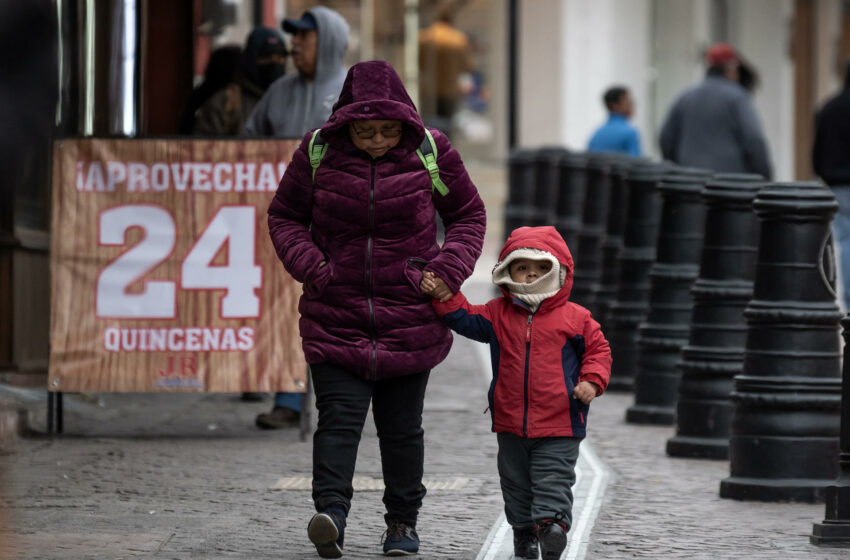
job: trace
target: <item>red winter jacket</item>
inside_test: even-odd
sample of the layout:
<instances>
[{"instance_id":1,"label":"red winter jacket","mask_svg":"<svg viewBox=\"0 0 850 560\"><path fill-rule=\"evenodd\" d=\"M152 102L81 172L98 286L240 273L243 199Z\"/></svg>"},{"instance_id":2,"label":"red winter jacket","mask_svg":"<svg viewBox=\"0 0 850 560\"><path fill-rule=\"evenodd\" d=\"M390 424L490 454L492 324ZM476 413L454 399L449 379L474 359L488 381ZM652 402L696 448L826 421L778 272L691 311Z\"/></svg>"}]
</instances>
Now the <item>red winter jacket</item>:
<instances>
[{"instance_id":1,"label":"red winter jacket","mask_svg":"<svg viewBox=\"0 0 850 560\"><path fill-rule=\"evenodd\" d=\"M536 312L532 313L524 302L514 297L503 287L504 297L493 299L485 305L470 305L462 293L457 293L445 303L434 300L433 304L437 312L453 330L472 339L490 344L493 376L488 396L494 432L511 432L522 437L584 437L589 406L571 396L575 385L581 381L591 381L604 390L608 384L611 362L609 346L598 324L587 309L568 301L573 279L573 260L566 245L553 226L517 228L510 236L500 254L500 261L515 249L532 248L547 251L556 257L566 271L565 283L558 293L544 300Z\"/></svg>"}]
</instances>

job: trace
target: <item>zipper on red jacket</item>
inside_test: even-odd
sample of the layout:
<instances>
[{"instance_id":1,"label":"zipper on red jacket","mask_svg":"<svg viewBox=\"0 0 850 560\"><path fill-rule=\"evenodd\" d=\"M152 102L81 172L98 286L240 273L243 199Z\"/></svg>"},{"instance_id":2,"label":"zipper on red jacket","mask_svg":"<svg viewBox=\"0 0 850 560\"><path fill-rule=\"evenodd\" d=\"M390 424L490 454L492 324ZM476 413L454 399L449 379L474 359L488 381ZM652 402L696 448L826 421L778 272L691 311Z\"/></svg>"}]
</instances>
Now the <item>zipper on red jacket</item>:
<instances>
[{"instance_id":1,"label":"zipper on red jacket","mask_svg":"<svg viewBox=\"0 0 850 560\"><path fill-rule=\"evenodd\" d=\"M528 315L526 333L526 351L525 360L524 383L524 400L523 423L523 436L528 438L527 429L528 412L529 402L529 375L531 331L532 327L533 313Z\"/></svg>"},{"instance_id":2,"label":"zipper on red jacket","mask_svg":"<svg viewBox=\"0 0 850 560\"><path fill-rule=\"evenodd\" d=\"M368 219L368 229L366 253L366 264L365 277L367 292L367 299L369 311L372 349L370 368L371 378L375 380L376 374L377 351L376 330L376 323L374 313L371 273L371 265L373 238L374 216L374 197L375 183L376 165L374 157L371 162L371 170Z\"/></svg>"}]
</instances>

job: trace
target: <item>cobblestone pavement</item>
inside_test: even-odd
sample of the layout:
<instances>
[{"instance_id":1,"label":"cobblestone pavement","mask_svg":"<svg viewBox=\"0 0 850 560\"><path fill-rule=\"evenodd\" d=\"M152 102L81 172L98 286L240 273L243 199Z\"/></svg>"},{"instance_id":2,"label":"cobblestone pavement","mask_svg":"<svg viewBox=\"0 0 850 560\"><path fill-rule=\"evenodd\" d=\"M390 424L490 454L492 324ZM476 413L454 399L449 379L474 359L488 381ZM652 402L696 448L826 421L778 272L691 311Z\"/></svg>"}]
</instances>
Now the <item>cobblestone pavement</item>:
<instances>
[{"instance_id":1,"label":"cobblestone pavement","mask_svg":"<svg viewBox=\"0 0 850 560\"><path fill-rule=\"evenodd\" d=\"M306 522L314 511L308 489L271 490L282 477L310 476L311 444L300 442L296 430L265 432L253 428L253 416L271 405L242 403L233 395L104 395L87 402L66 395L66 435L58 439L24 439L0 459L9 467L2 504L12 525L2 528L13 558L308 558L317 556L306 538ZM484 414L486 395L474 352L458 343L446 365L433 372L425 409L426 449L426 477L435 485L462 487L428 492L419 523L423 558L474 558L502 507L495 467L495 442ZM346 534L346 558L376 558L384 529L381 491L356 491ZM369 418L358 457L357 476L381 479L377 440Z\"/></svg>"},{"instance_id":2,"label":"cobblestone pavement","mask_svg":"<svg viewBox=\"0 0 850 560\"><path fill-rule=\"evenodd\" d=\"M297 430L264 432L253 427L253 416L270 408L270 403L242 403L236 395L160 394L91 394L65 396L65 436L52 440L42 437L25 438L0 452L0 557L19 559L116 559L121 558L184 559L295 559L318 558L306 537L306 522L314 511L306 481L311 469L311 443L300 441ZM824 505L754 503L719 499L719 481L728 475L728 462L667 458L663 447L673 428L628 425L623 419L632 397L609 393L593 403L588 441L609 472L597 517L587 540L586 558L791 559L829 560L850 557L850 550L824 549L809 545L812 523L823 520ZM496 446L486 409L486 388L476 344L458 337L449 358L432 373L425 408L427 494L418 527L423 544L419 558L475 559L501 517L502 503L496 471ZM357 466L358 483L346 536L345 558L378 558L383 525L377 440L370 418L363 436ZM502 241L500 217L504 188L482 188L490 219L484 255L467 292L475 302L488 298L487 278ZM43 430L45 416L43 390L26 394L37 428ZM471 169L479 185L504 182L503 172ZM506 560L503 547L491 558Z\"/></svg>"},{"instance_id":3,"label":"cobblestone pavement","mask_svg":"<svg viewBox=\"0 0 850 560\"><path fill-rule=\"evenodd\" d=\"M253 428L253 417L271 403L243 403L234 395L66 395L66 436L52 440L42 437L22 440L0 457L8 472L1 501L6 519L0 534L10 548L9 558L177 558L316 558L304 529L313 509L305 481L310 473L311 442L299 442L297 430L265 432ZM718 482L728 474L728 463L667 458L662 450L672 428L628 425L622 420L632 397L609 393L592 405L589 442L611 474L588 544L586 558L773 558L826 560L850 557L850 551L815 548L807 543L813 522L823 520L823 505L750 503L719 499ZM471 342L458 338L448 360L433 372L426 401L426 477L431 487L420 516L421 558L475 559L502 509L495 464L495 439L490 432L480 354ZM356 465L359 482L346 535L346 558L378 558L383 527L377 440L369 419ZM472 294L474 301L485 299L483 287ZM273 490L288 483L293 489Z\"/></svg>"},{"instance_id":4,"label":"cobblestone pavement","mask_svg":"<svg viewBox=\"0 0 850 560\"><path fill-rule=\"evenodd\" d=\"M599 516L596 521L587 558L611 559L630 558L748 559L825 560L850 559L850 549L819 548L809 544L813 523L823 521L825 505L747 502L719 498L719 482L730 474L728 461L710 461L667 457L664 450L666 441L675 434L671 427L641 426L624 423L625 411L633 402L633 397L622 394L608 393L592 405L588 440L612 474Z\"/></svg>"}]
</instances>

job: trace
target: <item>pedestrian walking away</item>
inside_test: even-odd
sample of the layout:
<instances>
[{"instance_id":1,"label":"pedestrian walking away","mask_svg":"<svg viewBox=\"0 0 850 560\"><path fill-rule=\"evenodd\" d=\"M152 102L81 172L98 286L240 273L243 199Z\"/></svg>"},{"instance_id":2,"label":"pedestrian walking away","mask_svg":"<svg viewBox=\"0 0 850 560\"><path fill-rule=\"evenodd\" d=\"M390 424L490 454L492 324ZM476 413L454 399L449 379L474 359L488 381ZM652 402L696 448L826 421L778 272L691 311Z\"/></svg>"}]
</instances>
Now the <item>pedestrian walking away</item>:
<instances>
[{"instance_id":1,"label":"pedestrian walking away","mask_svg":"<svg viewBox=\"0 0 850 560\"><path fill-rule=\"evenodd\" d=\"M772 168L764 134L749 93L739 82L739 54L730 46L720 42L709 48L706 53L707 72L703 81L680 95L671 107L662 126L659 142L663 157L682 166L710 169L718 173L756 173L767 179L772 178Z\"/></svg>"},{"instance_id":2,"label":"pedestrian walking away","mask_svg":"<svg viewBox=\"0 0 850 560\"><path fill-rule=\"evenodd\" d=\"M449 134L453 128L452 121L460 107L463 96L461 85L461 76L467 76L475 69L469 37L462 31L453 25L453 7L444 2L438 9L437 21L419 31L418 41L419 53L419 106L425 123Z\"/></svg>"},{"instance_id":3,"label":"pedestrian walking away","mask_svg":"<svg viewBox=\"0 0 850 560\"><path fill-rule=\"evenodd\" d=\"M244 128L247 136L270 136L282 138L300 138L307 132L321 126L329 116L342 87L346 71L342 61L348 45L349 26L342 16L330 9L319 6L304 12L299 19L285 19L282 23L283 30L293 35L291 54L297 72L277 80L268 89L251 114ZM272 410L258 415L254 421L260 429L276 429L300 426L303 393L276 393Z\"/></svg>"},{"instance_id":4,"label":"pedestrian walking away","mask_svg":"<svg viewBox=\"0 0 850 560\"><path fill-rule=\"evenodd\" d=\"M847 61L844 89L825 103L816 116L815 133L812 157L814 170L823 181L832 188L839 205L839 209L833 221L834 236L839 247L843 297L841 303L845 312L850 309L850 252L850 61Z\"/></svg>"},{"instance_id":5,"label":"pedestrian walking away","mask_svg":"<svg viewBox=\"0 0 850 560\"><path fill-rule=\"evenodd\" d=\"M511 232L491 276L503 295L483 305L471 305L463 294L452 288L435 272L425 272L421 289L435 298L433 305L446 324L464 336L490 345L493 376L488 395L493 431L497 433L499 473L507 520L513 529L515 557L538 559L538 550L544 560L559 559L567 543L567 534L572 523L573 486L580 442L585 436L590 402L604 391L610 377L611 358L609 346L598 324L586 309L568 300L573 280L573 260L564 240L553 226L519 228Z\"/></svg>"},{"instance_id":6,"label":"pedestrian walking away","mask_svg":"<svg viewBox=\"0 0 850 560\"><path fill-rule=\"evenodd\" d=\"M603 96L603 102L609 113L608 121L597 130L589 140L588 151L613 152L618 152L637 157L641 155L641 150L639 134L633 125L628 122L634 111L634 103L633 98L629 90L623 86L613 86L606 91Z\"/></svg>"},{"instance_id":7,"label":"pedestrian walking away","mask_svg":"<svg viewBox=\"0 0 850 560\"><path fill-rule=\"evenodd\" d=\"M331 117L320 129L304 136L268 210L271 239L287 271L305 286L299 305L301 342L311 371L319 422L313 438L313 498L317 512L308 525L308 535L322 558L337 558L343 554L345 528L353 494L352 481L360 436L371 403L378 435L385 488L383 502L386 508L383 552L388 555L412 554L420 550L416 521L426 491L422 483L424 454L422 419L423 401L430 370L446 357L452 342L451 333L440 321L420 286L424 271L435 273L454 291L471 273L482 248L486 222L484 205L457 152L441 132L426 130L398 75L386 61L359 62L350 69ZM435 212L446 226L443 247L437 243ZM421 153L427 144L434 152Z\"/></svg>"}]
</instances>

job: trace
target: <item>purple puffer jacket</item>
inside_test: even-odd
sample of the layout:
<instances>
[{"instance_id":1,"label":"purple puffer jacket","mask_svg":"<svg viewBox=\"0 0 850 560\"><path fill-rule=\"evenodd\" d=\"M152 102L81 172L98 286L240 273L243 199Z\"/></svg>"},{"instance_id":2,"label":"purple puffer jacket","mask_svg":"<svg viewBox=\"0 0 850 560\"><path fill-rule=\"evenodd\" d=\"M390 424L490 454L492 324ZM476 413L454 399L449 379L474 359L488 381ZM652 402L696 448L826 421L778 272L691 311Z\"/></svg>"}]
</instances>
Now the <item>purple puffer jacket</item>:
<instances>
[{"instance_id":1,"label":"purple puffer jacket","mask_svg":"<svg viewBox=\"0 0 850 560\"><path fill-rule=\"evenodd\" d=\"M436 316L428 297L418 290L423 268L435 272L455 293L470 274L482 248L486 222L484 206L457 153L443 134L432 130L437 149L440 177L450 190L446 197L432 190L431 179L416 151L424 137L424 126L398 75L387 62L374 61L355 64L349 71L331 117L320 130L329 147L313 180L307 147L312 134L306 134L283 177L269 209L270 234L277 253L288 272L305 286L299 305L302 341L307 363L329 362L370 380L410 374L430 369L443 360L451 347L451 333ZM375 159L352 144L348 131L351 121L373 119L401 120L404 126L400 143L383 156ZM445 241L441 249L436 240L435 208L445 224Z\"/></svg>"}]
</instances>

